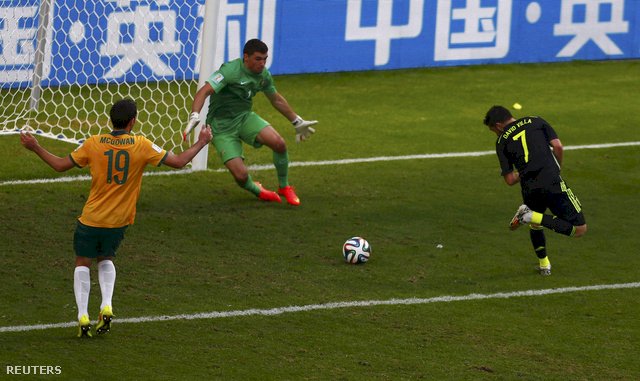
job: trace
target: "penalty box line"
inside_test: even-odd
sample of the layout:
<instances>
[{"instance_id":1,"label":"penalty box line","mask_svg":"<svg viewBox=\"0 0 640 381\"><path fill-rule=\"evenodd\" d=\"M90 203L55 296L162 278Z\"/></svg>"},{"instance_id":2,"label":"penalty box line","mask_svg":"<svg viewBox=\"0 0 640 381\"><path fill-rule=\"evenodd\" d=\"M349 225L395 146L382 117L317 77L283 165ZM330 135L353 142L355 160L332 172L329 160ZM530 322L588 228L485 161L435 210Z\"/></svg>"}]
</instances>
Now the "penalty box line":
<instances>
[{"instance_id":1,"label":"penalty box line","mask_svg":"<svg viewBox=\"0 0 640 381\"><path fill-rule=\"evenodd\" d=\"M428 298L416 298L339 302L281 307L266 309L253 309L209 312L205 313L170 315L150 316L118 319L114 320L118 324L172 321L179 320L213 319L235 317L260 316L272 316L290 313L337 309L342 308L352 308L382 306L413 305L494 299L506 299L519 297L552 295L578 292L640 288L640 281L631 283L609 284L558 288L495 293L489 294L471 294L459 296L443 296ZM19 332L72 327L77 326L78 322L59 323L0 327L0 333L9 332Z\"/></svg>"},{"instance_id":2,"label":"penalty box line","mask_svg":"<svg viewBox=\"0 0 640 381\"><path fill-rule=\"evenodd\" d=\"M496 151L477 151L473 152L462 152L408 155L400 156L386 156L362 158L316 161L290 162L289 167L321 166L332 165L339 165L389 161L413 160L426 159L448 158L471 157L477 157L490 155L494 155ZM80 175L78 176L67 176L55 178L23 180L10 180L0 182L0 186L13 185L22 185L48 183L54 183L80 181L88 181L92 178L87 175ZM585 145L565 146L564 150L598 149L607 148L635 146L640 146L640 141L632 142L609 143ZM184 170L177 170L145 172L143 176L163 176L193 173L197 172L190 169ZM254 171L269 170L273 169L273 164L264 164L262 165L251 165L247 168ZM207 169L206 172L226 172L227 168L218 168L216 169Z\"/></svg>"}]
</instances>

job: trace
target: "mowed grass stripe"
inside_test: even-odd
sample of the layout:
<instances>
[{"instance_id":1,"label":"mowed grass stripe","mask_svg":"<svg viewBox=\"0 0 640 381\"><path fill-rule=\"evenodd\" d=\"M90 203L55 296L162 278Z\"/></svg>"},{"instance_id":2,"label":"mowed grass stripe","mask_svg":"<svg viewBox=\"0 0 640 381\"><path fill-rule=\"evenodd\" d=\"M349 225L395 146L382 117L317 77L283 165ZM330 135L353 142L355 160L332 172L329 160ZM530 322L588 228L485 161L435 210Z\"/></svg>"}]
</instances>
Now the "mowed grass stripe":
<instances>
[{"instance_id":1,"label":"mowed grass stripe","mask_svg":"<svg viewBox=\"0 0 640 381\"><path fill-rule=\"evenodd\" d=\"M424 159L449 158L460 157L476 157L496 154L494 150L489 151L461 152L410 155L396 156L385 156L364 158L344 159L320 161L291 162L290 167L341 165L373 162ZM11 180L0 182L0 186L67 182L80 181L89 181L91 178L87 175L79 176L68 176L56 178L44 179L16 180ZM607 143L586 145L564 146L565 150L597 149L634 146L640 146L640 141L631 141L633 142ZM193 173L191 169L184 170L166 171L145 172L144 176L162 176ZM273 164L263 164L261 165L252 165L248 166L249 170L257 171L273 169ZM219 168L206 170L213 172L226 172L227 168Z\"/></svg>"},{"instance_id":2,"label":"mowed grass stripe","mask_svg":"<svg viewBox=\"0 0 640 381\"><path fill-rule=\"evenodd\" d=\"M211 312L192 314L166 315L117 319L117 324L156 322L179 320L213 319L235 317L258 316L272 316L286 313L305 312L319 310L328 310L342 308L352 308L382 306L411 305L438 303L444 303L490 299L507 299L516 297L539 296L580 292L640 288L640 282L631 282L633 283L608 284L555 288L549 289L502 292L490 294L471 294L460 296L453 296L449 295L429 298L416 298L360 301L337 302L296 306L279 307L268 309L253 309ZM0 327L0 333L11 332L19 332L59 328L66 328L76 326L78 322L60 323Z\"/></svg>"}]
</instances>

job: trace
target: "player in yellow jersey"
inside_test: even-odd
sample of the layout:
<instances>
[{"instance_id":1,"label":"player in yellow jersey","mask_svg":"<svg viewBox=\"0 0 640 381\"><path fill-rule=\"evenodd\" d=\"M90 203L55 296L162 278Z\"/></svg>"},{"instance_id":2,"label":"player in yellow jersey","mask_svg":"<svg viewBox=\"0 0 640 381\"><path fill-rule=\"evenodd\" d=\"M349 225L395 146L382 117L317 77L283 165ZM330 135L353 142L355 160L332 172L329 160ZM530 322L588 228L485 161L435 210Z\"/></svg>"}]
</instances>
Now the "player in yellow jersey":
<instances>
[{"instance_id":1,"label":"player in yellow jersey","mask_svg":"<svg viewBox=\"0 0 640 381\"><path fill-rule=\"evenodd\" d=\"M134 222L137 201L140 193L143 170L146 165L158 166L162 164L175 168L183 168L205 146L209 143L212 137L211 130L208 126L202 129L197 140L190 148L179 154L174 154L161 148L145 137L132 135L131 131L136 122L137 110L135 102L129 98L115 102L110 111L110 117L113 129L110 133L91 136L85 142L69 155L65 157L58 157L40 146L36 138L27 132L21 132L20 137L22 145L35 153L45 162L58 172L66 171L76 166L82 168L89 165L92 180L89 196L77 223L74 239L74 248L76 255L74 277L74 290L78 311L79 329L78 336L91 337L91 326L87 310L90 287L90 269L93 259L98 260L98 275L102 298L102 302L96 330L98 334L109 332L113 312L111 303L116 275L113 259L127 227Z\"/></svg>"}]
</instances>

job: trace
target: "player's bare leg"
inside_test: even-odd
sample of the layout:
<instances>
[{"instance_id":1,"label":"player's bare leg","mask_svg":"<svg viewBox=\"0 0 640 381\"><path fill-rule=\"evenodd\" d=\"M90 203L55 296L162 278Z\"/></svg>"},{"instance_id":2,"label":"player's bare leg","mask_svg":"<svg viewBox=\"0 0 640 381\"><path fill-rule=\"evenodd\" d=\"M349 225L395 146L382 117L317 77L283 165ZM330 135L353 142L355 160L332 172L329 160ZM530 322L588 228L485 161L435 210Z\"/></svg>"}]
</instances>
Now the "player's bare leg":
<instances>
[{"instance_id":1,"label":"player's bare leg","mask_svg":"<svg viewBox=\"0 0 640 381\"><path fill-rule=\"evenodd\" d=\"M260 199L264 201L277 202L281 202L281 199L276 192L271 191L265 188L259 182L254 182L249 174L242 158L239 157L228 160L225 165L232 175L238 185L257 196Z\"/></svg>"}]
</instances>

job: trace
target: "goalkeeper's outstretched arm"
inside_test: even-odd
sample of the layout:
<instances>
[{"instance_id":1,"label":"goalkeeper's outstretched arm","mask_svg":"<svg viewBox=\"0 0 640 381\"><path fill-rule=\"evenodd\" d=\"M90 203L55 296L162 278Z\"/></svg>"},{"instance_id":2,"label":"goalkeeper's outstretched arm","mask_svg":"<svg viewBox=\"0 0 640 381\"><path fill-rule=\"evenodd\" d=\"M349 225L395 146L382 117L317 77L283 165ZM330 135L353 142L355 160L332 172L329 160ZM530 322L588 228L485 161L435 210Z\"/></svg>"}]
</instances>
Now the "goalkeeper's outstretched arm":
<instances>
[{"instance_id":1,"label":"goalkeeper's outstretched arm","mask_svg":"<svg viewBox=\"0 0 640 381\"><path fill-rule=\"evenodd\" d=\"M291 122L295 129L296 133L296 143L309 139L312 134L316 132L312 126L318 123L318 120L307 121L303 119L298 115L295 112L284 97L278 93L271 93L266 95L273 107L277 110Z\"/></svg>"},{"instance_id":2,"label":"goalkeeper's outstretched arm","mask_svg":"<svg viewBox=\"0 0 640 381\"><path fill-rule=\"evenodd\" d=\"M272 106L277 110L286 118L291 122L292 122L296 119L297 115L284 97L280 94L276 92L276 93L265 94L269 100Z\"/></svg>"},{"instance_id":3,"label":"goalkeeper's outstretched arm","mask_svg":"<svg viewBox=\"0 0 640 381\"><path fill-rule=\"evenodd\" d=\"M200 116L199 114L202 109L206 100L209 96L213 95L215 91L207 81L196 93L194 97L191 109L191 113L187 122L187 124L183 132L183 140L186 140L187 135L190 133L193 128L197 126L200 121Z\"/></svg>"},{"instance_id":4,"label":"goalkeeper's outstretched arm","mask_svg":"<svg viewBox=\"0 0 640 381\"><path fill-rule=\"evenodd\" d=\"M209 83L205 81L205 84L198 90L194 96L193 103L192 102L191 112L199 113L203 107L204 103L209 96L213 95L215 91Z\"/></svg>"}]
</instances>

